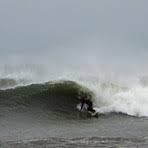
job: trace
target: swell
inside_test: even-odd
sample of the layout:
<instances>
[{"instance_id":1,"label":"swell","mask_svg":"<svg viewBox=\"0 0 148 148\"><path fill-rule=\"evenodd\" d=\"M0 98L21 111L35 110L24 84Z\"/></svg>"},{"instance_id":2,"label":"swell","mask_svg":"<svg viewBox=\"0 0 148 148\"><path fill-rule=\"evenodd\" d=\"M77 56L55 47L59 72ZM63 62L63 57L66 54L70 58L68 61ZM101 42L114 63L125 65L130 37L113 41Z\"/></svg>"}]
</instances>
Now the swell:
<instances>
[{"instance_id":1,"label":"swell","mask_svg":"<svg viewBox=\"0 0 148 148\"><path fill-rule=\"evenodd\" d=\"M89 94L89 95L93 95L93 93L87 88L73 81L64 81L52 82L53 81L42 84L34 84L26 86L17 87L12 89L2 90L0 90L0 104L1 116L5 113L16 112L18 113L23 112L30 110L31 112L36 110L39 111L39 110L45 113L50 113L50 115L55 114L62 115L60 114L69 115L74 115L74 117L77 113L76 105L80 102L77 98L77 97L80 91L82 91Z\"/></svg>"}]
</instances>

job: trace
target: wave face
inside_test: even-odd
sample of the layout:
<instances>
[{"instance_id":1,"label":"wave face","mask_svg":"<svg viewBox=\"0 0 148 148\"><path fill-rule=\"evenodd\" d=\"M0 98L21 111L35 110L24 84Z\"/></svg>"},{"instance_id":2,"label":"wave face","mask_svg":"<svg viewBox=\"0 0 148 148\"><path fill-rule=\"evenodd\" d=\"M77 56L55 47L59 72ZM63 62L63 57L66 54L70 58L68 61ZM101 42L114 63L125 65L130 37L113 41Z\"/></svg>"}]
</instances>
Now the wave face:
<instances>
[{"instance_id":1,"label":"wave face","mask_svg":"<svg viewBox=\"0 0 148 148\"><path fill-rule=\"evenodd\" d=\"M45 113L52 115L67 117L77 117L78 113L76 107L79 102L77 97L80 92L84 92L90 95L94 102L96 110L101 113L104 114L115 112L116 113L121 113L133 116L148 116L148 89L147 85L142 86L130 87L121 86L111 83L104 83L106 82L98 83L92 83L95 85L90 85L90 83L84 83L84 81L77 81L60 80L56 81L52 81L44 83L34 84L23 86L16 87L12 89L0 90L0 105L1 115L3 116L4 113L15 112L21 112L29 110L39 110ZM0 81L1 86L5 86L9 87L18 85L16 81L12 79L4 79Z\"/></svg>"},{"instance_id":2,"label":"wave face","mask_svg":"<svg viewBox=\"0 0 148 148\"><path fill-rule=\"evenodd\" d=\"M1 90L0 93L0 103L1 117L5 114L14 112L18 113L27 111L29 110L33 112L36 110L39 111L49 114L51 118L55 116L56 115L60 117L61 116L66 118L71 117L75 117L78 113L76 107L76 106L79 102L77 98L79 92L83 90L91 95L93 93L86 88L72 81L59 81L57 82L49 82L41 84L33 84L25 86L22 86L11 89Z\"/></svg>"}]
</instances>

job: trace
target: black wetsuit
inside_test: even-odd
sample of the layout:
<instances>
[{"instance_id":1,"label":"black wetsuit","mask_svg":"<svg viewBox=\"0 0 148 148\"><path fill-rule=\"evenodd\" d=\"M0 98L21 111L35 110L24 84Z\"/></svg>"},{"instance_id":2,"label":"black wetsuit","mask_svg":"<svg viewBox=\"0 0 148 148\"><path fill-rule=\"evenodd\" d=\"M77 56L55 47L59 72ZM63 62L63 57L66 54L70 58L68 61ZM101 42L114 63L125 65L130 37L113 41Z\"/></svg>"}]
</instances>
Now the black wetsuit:
<instances>
[{"instance_id":1,"label":"black wetsuit","mask_svg":"<svg viewBox=\"0 0 148 148\"><path fill-rule=\"evenodd\" d=\"M85 104L89 105L88 106L87 110L92 112L96 112L95 111L93 108L93 104L91 100L83 98L82 97L80 101L81 103L81 111L84 105Z\"/></svg>"}]
</instances>

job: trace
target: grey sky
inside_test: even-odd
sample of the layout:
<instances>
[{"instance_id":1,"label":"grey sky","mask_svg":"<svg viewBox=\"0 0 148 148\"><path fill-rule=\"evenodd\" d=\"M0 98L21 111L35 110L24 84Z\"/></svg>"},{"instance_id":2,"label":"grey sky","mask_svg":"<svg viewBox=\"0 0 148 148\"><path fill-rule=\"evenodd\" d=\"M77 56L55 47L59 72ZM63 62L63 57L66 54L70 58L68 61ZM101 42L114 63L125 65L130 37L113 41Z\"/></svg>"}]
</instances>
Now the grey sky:
<instances>
[{"instance_id":1,"label":"grey sky","mask_svg":"<svg viewBox=\"0 0 148 148\"><path fill-rule=\"evenodd\" d=\"M66 56L80 58L84 58L84 62L87 61L88 56L96 62L95 59L104 59L110 61L111 58L118 60L122 63L122 60L126 61L132 58L139 61L142 59L144 63L148 56L148 41L147 43L148 35L148 0L0 0L0 55L3 56L14 55L14 59L17 61L15 55L31 55L35 56L46 55L49 59L56 56L55 60L63 61L67 62Z\"/></svg>"},{"instance_id":2,"label":"grey sky","mask_svg":"<svg viewBox=\"0 0 148 148\"><path fill-rule=\"evenodd\" d=\"M12 0L0 0L0 49L3 50L50 50L53 48L61 46L62 47L76 47L80 46L85 47L85 43L89 46L101 46L110 48L125 46L127 43L129 47L146 48L148 47L147 39L148 35L148 20L147 18L148 14L148 10L147 8L148 4L148 0ZM107 46L111 45L111 47Z\"/></svg>"}]
</instances>

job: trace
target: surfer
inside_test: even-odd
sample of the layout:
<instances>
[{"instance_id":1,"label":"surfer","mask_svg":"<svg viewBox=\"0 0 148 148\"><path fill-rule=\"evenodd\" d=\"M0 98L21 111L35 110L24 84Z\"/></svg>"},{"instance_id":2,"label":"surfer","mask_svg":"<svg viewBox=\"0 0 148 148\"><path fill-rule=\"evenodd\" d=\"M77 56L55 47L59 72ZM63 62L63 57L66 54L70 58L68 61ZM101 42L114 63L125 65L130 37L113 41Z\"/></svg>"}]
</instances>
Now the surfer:
<instances>
[{"instance_id":1,"label":"surfer","mask_svg":"<svg viewBox=\"0 0 148 148\"><path fill-rule=\"evenodd\" d=\"M87 107L87 111L90 112L94 113L95 111L93 108L93 102L89 99L91 98L87 98L89 97L85 94L80 96L79 97L81 105L80 110L81 111L82 111L85 104Z\"/></svg>"}]
</instances>

